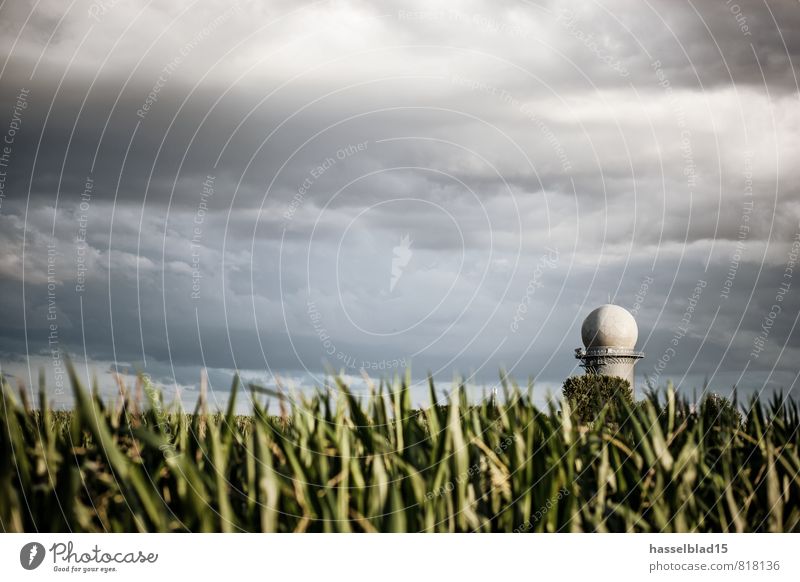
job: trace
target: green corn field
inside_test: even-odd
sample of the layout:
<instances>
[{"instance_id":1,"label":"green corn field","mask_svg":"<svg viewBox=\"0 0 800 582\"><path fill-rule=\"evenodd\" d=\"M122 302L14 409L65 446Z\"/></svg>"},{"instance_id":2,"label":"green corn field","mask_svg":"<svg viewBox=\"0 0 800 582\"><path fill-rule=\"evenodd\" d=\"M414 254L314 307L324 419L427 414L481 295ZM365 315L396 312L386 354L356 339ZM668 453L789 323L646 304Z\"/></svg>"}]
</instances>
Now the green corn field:
<instances>
[{"instance_id":1,"label":"green corn field","mask_svg":"<svg viewBox=\"0 0 800 582\"><path fill-rule=\"evenodd\" d=\"M25 389L15 390L4 380L0 430L0 528L7 532L600 532L703 532L800 531L800 439L797 402L775 395L768 404L754 399L737 412L704 398L695 407L669 387L636 403L622 402L588 424L579 422L567 402L555 402L543 409L532 404L532 390L504 380L504 397L470 404L462 386L443 400L430 381L430 407L412 408L407 378L371 386L369 396L357 398L343 382L290 402L281 395L256 386L240 387L235 380L227 413L208 413L202 397L192 414L165 403L157 390L145 385L145 405L121 383L119 400L109 404L84 388L73 373L74 411L52 411L40 386L37 406L31 405ZM234 415L236 392L252 400L252 415ZM279 415L267 415L267 400L280 407Z\"/></svg>"}]
</instances>

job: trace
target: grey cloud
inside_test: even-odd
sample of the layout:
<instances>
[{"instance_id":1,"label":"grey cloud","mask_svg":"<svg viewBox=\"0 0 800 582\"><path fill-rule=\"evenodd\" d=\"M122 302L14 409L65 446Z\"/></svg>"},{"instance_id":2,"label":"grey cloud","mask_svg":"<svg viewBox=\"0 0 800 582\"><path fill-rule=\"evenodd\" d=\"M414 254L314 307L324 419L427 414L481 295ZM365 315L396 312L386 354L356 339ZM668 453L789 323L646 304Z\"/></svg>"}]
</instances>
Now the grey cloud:
<instances>
[{"instance_id":1,"label":"grey cloud","mask_svg":"<svg viewBox=\"0 0 800 582\"><path fill-rule=\"evenodd\" d=\"M49 346L48 275L55 278L59 348L108 368L110 362L147 366L160 379L191 387L207 365L219 387L233 369L309 378L330 364L357 375L350 361L374 365L413 357L415 374L431 370L448 379L456 369L490 382L501 367L554 384L576 369L573 355L583 314L610 299L632 309L644 277L655 278L639 308L640 343L648 353L639 373L650 374L671 343L697 280L708 282L685 338L658 378L686 376L687 387L709 376L717 387L735 382L785 273L786 253L800 222L796 199L798 131L794 73L800 13L792 7L740 1L749 36L726 3L664 2L633 8L628 3L568 4L575 20L556 20L561 4L476 3L441 13L421 3L340 3L306 8L257 34L270 19L295 8L294 3L244 4L194 47L166 80L150 110L137 115L167 63L227 8L221 5L181 13L148 7L114 52L110 48L137 12L121 5L103 14L80 52L73 53L91 23L84 6L66 16L47 50L43 46L62 14L36 13L12 53L8 39L0 45L9 59L0 91L0 109L10 113L19 86L31 88L31 102L13 149L0 216L1 349L10 363L26 352L46 355ZM796 297L789 295L763 355L750 363L750 386L790 384L797 350ZM730 298L719 297L740 237L747 176L751 176L754 203ZM80 227L86 219L86 289L76 293ZM15 35L28 13L3 6L0 19ZM84 210L81 195L90 172L95 187ZM557 264L541 268L546 249L558 249ZM58 249L54 269L48 273L47 243ZM517 331L509 326L524 302L526 311ZM213 176L214 195L203 196L207 176Z\"/></svg>"}]
</instances>

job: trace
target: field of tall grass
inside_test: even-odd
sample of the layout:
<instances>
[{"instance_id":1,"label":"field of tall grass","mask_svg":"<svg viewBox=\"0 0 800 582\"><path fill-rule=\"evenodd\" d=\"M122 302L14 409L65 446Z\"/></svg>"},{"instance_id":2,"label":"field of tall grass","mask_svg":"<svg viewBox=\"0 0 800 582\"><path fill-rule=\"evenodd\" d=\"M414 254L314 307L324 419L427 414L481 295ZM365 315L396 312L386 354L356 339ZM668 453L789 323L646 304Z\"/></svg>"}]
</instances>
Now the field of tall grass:
<instances>
[{"instance_id":1,"label":"field of tall grass","mask_svg":"<svg viewBox=\"0 0 800 582\"><path fill-rule=\"evenodd\" d=\"M258 386L234 387L227 413L208 413L202 399L192 414L167 404L145 379L138 380L148 397L143 406L122 383L116 403L105 402L82 386L73 373L74 411L54 411L48 406L43 385L37 402L3 382L0 412L0 527L3 531L76 532L241 532L595 532L705 532L800 531L800 439L797 401L776 396L768 403L753 399L738 412L710 397L693 405L669 387L638 402L619 402L591 422L582 422L566 402L555 402L543 409L533 404L531 391L504 380L504 394L496 401L468 402L465 388L455 389L443 401L430 382L430 407L412 408L407 379L370 386L370 396L359 398L342 382L294 402ZM244 392L252 401L252 415L234 415L235 399ZM279 415L267 415L267 399L281 411Z\"/></svg>"}]
</instances>

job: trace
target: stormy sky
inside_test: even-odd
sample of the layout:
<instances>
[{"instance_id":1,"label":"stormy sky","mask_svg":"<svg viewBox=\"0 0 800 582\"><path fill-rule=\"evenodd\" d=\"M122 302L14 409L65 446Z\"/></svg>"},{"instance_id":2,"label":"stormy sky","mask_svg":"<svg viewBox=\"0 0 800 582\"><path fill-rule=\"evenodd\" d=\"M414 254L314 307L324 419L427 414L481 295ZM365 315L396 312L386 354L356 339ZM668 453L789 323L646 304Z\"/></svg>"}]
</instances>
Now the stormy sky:
<instances>
[{"instance_id":1,"label":"stormy sky","mask_svg":"<svg viewBox=\"0 0 800 582\"><path fill-rule=\"evenodd\" d=\"M476 386L492 386L500 370L554 389L577 369L581 321L594 307L611 301L633 311L639 325L638 384L673 381L688 393L707 382L715 392L793 390L800 360L798 254L800 242L800 4L760 0L547 2L491 1L453 3L345 1L145 3L145 1L5 2L0 9L0 173L0 361L3 373L32 386L43 369L55 401L69 402L66 361L111 393L113 372L146 372L165 387L193 391L204 368L221 400L235 370L263 383L321 384L328 369L387 378L410 367L415 380L430 372L445 383L459 373Z\"/></svg>"}]
</instances>

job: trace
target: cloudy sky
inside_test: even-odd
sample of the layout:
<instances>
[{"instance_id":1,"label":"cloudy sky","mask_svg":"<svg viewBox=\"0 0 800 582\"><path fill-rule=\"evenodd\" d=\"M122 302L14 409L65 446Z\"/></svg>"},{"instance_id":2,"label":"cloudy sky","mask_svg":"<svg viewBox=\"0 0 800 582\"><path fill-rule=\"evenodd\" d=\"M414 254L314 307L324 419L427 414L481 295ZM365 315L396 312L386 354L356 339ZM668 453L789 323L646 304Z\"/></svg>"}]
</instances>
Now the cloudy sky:
<instances>
[{"instance_id":1,"label":"cloudy sky","mask_svg":"<svg viewBox=\"0 0 800 582\"><path fill-rule=\"evenodd\" d=\"M634 312L639 325L639 384L672 380L687 392L707 381L718 392L792 390L800 362L798 238L800 234L800 6L796 2L726 1L457 2L431 10L431 2L305 1L149 3L107 0L64 2L4 2L0 8L0 157L0 361L4 373L31 385L43 369L56 400L70 400L62 370L68 357L112 392L111 371L146 371L166 387L195 388L204 368L221 400L234 370L264 382L322 383L326 370L385 377L412 366L413 377L467 375L472 384L491 386L501 369L551 388L576 371L581 321L595 306L612 301Z\"/></svg>"}]
</instances>

